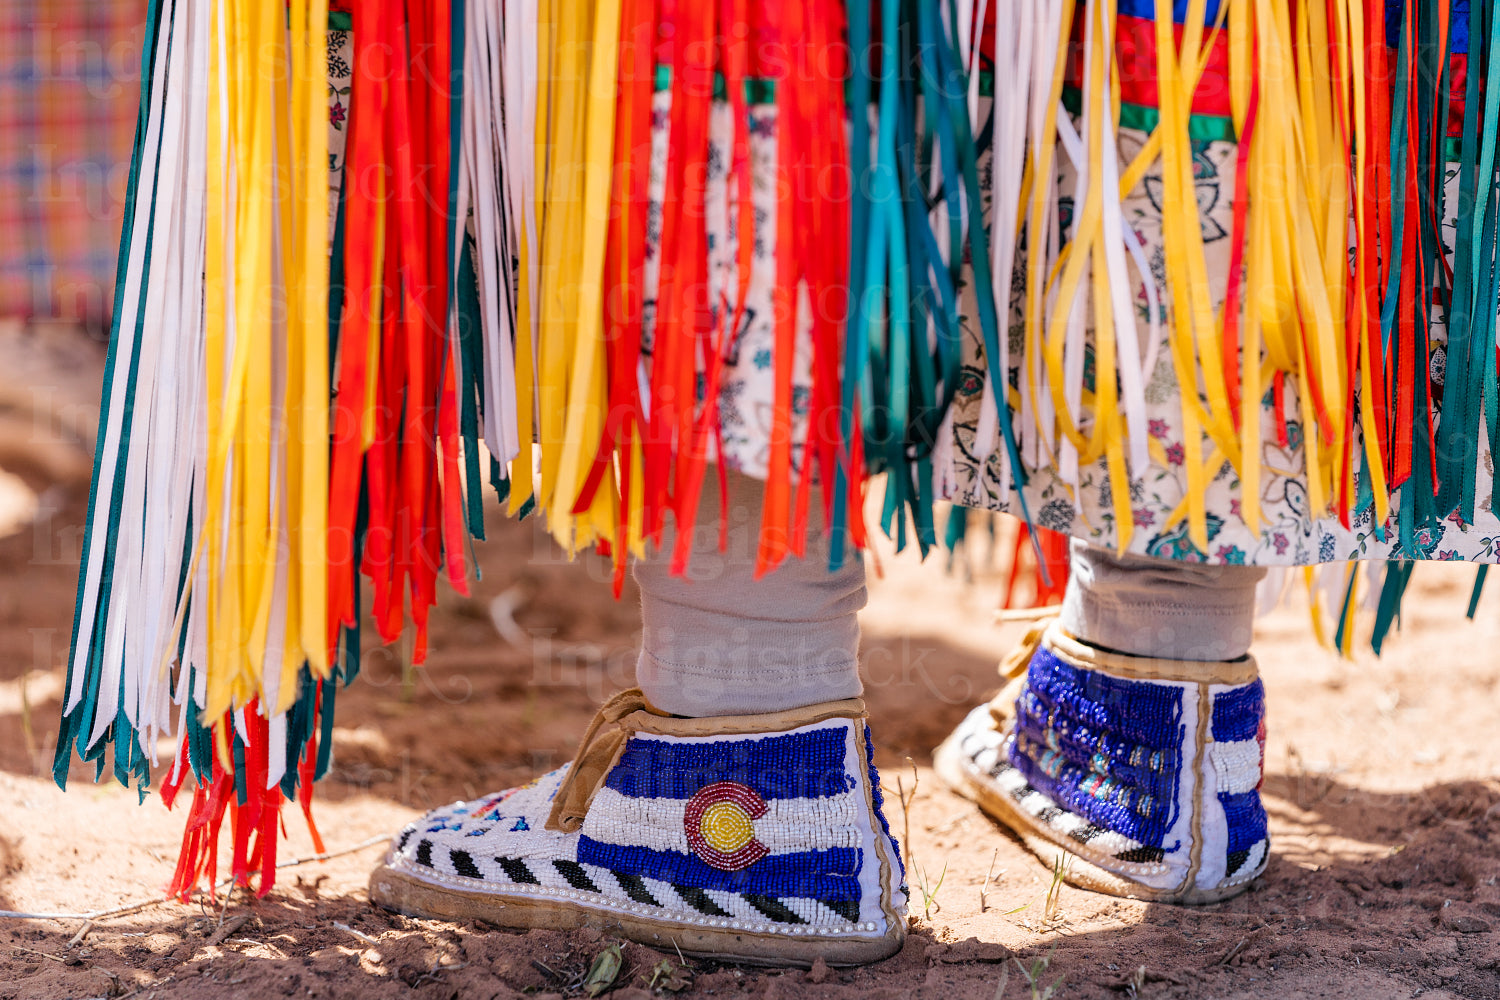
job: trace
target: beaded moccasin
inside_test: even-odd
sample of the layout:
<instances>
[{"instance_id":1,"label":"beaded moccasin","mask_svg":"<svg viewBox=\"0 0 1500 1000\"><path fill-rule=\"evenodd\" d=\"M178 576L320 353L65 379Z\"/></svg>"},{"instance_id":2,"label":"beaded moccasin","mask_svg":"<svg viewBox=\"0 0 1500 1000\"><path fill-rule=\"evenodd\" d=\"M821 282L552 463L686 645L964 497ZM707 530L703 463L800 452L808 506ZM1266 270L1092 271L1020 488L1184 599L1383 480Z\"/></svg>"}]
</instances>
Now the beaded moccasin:
<instances>
[{"instance_id":1,"label":"beaded moccasin","mask_svg":"<svg viewBox=\"0 0 1500 1000\"><path fill-rule=\"evenodd\" d=\"M658 715L632 690L609 701L595 720L574 763L518 788L436 810L402 830L370 882L370 897L376 904L412 915L483 921L516 928L593 926L670 951L764 964L856 964L888 957L904 939L906 895L899 851L885 823L862 702L851 700L769 715L686 719Z\"/></svg>"},{"instance_id":2,"label":"beaded moccasin","mask_svg":"<svg viewBox=\"0 0 1500 1000\"><path fill-rule=\"evenodd\" d=\"M1264 870L1268 856L1267 819L1258 793L1263 772L1264 698L1254 659L1206 663L1139 658L1100 651L1068 637L1055 625L1036 628L1001 668L1013 681L990 703L974 710L936 752L936 770L951 786L1015 832L1032 851L1049 864L1066 851L1064 878L1074 885L1122 896L1192 904L1216 902L1236 895Z\"/></svg>"}]
</instances>

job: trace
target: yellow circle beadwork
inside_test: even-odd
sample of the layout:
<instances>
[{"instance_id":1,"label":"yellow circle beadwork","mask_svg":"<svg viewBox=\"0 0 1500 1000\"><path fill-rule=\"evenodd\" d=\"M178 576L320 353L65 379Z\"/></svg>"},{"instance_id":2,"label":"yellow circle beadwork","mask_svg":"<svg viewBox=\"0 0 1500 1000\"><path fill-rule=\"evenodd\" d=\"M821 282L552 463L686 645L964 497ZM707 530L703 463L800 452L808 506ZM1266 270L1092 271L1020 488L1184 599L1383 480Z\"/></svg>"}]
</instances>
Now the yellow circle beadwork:
<instances>
[{"instance_id":1,"label":"yellow circle beadwork","mask_svg":"<svg viewBox=\"0 0 1500 1000\"><path fill-rule=\"evenodd\" d=\"M724 871L740 871L769 854L769 848L756 837L755 822L765 816L768 810L766 802L755 790L741 783L721 781L703 787L686 803L683 815L684 832L690 851L711 867Z\"/></svg>"},{"instance_id":2,"label":"yellow circle beadwork","mask_svg":"<svg viewBox=\"0 0 1500 1000\"><path fill-rule=\"evenodd\" d=\"M704 839L712 848L730 855L747 844L756 835L752 820L739 804L729 801L721 801L710 805L704 812L699 826Z\"/></svg>"}]
</instances>

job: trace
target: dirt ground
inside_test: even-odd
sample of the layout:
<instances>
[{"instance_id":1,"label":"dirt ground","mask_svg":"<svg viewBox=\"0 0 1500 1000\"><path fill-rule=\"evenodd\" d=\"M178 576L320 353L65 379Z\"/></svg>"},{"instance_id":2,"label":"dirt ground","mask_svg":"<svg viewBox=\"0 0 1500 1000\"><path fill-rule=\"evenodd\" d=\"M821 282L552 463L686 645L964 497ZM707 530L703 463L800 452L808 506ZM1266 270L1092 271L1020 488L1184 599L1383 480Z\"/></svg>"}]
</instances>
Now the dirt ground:
<instances>
[{"instance_id":1,"label":"dirt ground","mask_svg":"<svg viewBox=\"0 0 1500 1000\"><path fill-rule=\"evenodd\" d=\"M1486 594L1474 624L1462 617L1474 571L1434 564L1417 570L1402 633L1378 660L1366 651L1345 663L1313 643L1302 600L1261 619L1256 648L1268 682L1270 725L1265 793L1274 839L1269 872L1250 894L1197 910L1116 900L1065 887L1049 907L1050 870L935 779L929 753L972 704L995 688L994 664L1024 628L990 622L1001 579L979 550L969 579L935 559L883 555L864 622L868 698L886 786L911 802L890 817L914 858L912 935L898 957L862 970L765 971L694 961L668 984L685 996L860 998L1128 997L1500 998L1500 584ZM398 653L372 649L363 676L340 702L333 775L318 788L317 820L331 850L347 848L395 830L418 811L523 781L567 759L599 699L630 683L637 627L632 594L615 603L597 561L567 564L534 525L494 519L472 598L446 594L434 619L431 665L404 680ZM0 910L76 914L159 898L174 864L183 816L77 771L65 796L49 780L87 488L87 414L99 363L97 346L0 329L0 440L0 637ZM598 933L514 932L393 917L368 905L364 882L381 849L370 845L327 861L286 867L269 897L161 904L106 921L0 919L0 1000L100 997L325 998L573 996L591 961L612 943ZM627 944L614 998L641 1000L663 955ZM299 814L287 813L287 859L313 851Z\"/></svg>"}]
</instances>

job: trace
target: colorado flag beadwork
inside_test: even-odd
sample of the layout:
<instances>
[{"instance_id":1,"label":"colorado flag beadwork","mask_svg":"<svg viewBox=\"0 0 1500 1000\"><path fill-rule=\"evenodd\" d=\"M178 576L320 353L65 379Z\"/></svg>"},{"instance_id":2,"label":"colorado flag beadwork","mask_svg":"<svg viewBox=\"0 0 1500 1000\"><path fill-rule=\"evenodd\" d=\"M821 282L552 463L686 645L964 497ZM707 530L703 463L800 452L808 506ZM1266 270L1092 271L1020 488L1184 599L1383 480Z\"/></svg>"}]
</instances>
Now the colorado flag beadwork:
<instances>
[{"instance_id":1,"label":"colorado flag beadwork","mask_svg":"<svg viewBox=\"0 0 1500 1000\"><path fill-rule=\"evenodd\" d=\"M699 737L634 732L591 799L582 826L572 833L547 828L546 821L567 768L499 795L434 811L409 827L400 837L392 867L433 883L504 896L553 897L581 907L639 914L683 924L763 932L777 926L795 934L880 935L905 902L898 851L880 812L880 792L870 758L868 733L857 719L833 718L782 732Z\"/></svg>"},{"instance_id":2,"label":"colorado flag beadwork","mask_svg":"<svg viewBox=\"0 0 1500 1000\"><path fill-rule=\"evenodd\" d=\"M723 740L688 740L665 736L633 737L591 804L578 845L578 861L672 883L688 883L707 890L858 905L863 855L860 818L865 812L857 782L848 769L848 724L819 725L792 733Z\"/></svg>"}]
</instances>

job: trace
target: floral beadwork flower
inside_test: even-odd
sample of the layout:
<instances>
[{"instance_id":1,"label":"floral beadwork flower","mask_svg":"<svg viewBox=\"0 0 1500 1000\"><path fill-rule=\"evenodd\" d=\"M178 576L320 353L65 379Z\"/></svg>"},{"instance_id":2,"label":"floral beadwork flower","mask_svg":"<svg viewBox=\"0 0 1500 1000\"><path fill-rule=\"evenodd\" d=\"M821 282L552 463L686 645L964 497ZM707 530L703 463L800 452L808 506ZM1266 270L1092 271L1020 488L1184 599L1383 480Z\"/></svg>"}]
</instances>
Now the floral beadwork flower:
<instances>
[{"instance_id":1,"label":"floral beadwork flower","mask_svg":"<svg viewBox=\"0 0 1500 1000\"><path fill-rule=\"evenodd\" d=\"M1216 555L1221 562L1226 565L1246 565L1246 555L1243 549L1235 545L1224 545L1217 550Z\"/></svg>"}]
</instances>

